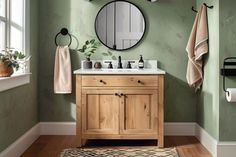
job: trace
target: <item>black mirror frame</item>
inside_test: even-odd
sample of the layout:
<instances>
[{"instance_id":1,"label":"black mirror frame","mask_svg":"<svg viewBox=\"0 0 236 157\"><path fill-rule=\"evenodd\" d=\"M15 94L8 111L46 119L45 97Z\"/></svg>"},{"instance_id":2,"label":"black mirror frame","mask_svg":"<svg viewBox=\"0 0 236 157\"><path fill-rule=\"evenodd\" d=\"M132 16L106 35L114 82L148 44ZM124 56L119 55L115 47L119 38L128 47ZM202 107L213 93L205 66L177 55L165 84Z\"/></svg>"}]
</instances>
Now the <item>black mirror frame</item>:
<instances>
[{"instance_id":1,"label":"black mirror frame","mask_svg":"<svg viewBox=\"0 0 236 157\"><path fill-rule=\"evenodd\" d=\"M140 8L141 7L139 7L135 4L126 0L115 0L110 2L109 2L104 5L99 11L96 16L94 24L95 32L98 39L104 46L112 50L119 51L125 51L133 48L140 44L140 43L142 40L146 32L147 22L146 24L146 19L144 15L144 14ZM145 25L143 34L139 41L134 45L128 48L124 49L118 49L110 47L103 43L103 41L99 38L96 28L96 23L99 13L108 5L112 3L114 3L115 2L126 2L133 5L139 10L142 15L144 19L144 23Z\"/></svg>"}]
</instances>

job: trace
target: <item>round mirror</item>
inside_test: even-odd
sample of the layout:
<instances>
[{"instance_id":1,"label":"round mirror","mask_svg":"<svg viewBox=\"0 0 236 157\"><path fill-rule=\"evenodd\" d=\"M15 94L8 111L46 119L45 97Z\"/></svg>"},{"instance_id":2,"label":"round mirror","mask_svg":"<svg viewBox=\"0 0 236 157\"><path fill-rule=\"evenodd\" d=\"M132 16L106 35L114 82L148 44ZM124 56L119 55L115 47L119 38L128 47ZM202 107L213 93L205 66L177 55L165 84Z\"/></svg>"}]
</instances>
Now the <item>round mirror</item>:
<instances>
[{"instance_id":1,"label":"round mirror","mask_svg":"<svg viewBox=\"0 0 236 157\"><path fill-rule=\"evenodd\" d=\"M135 5L129 2L125 1L114 1L107 4L103 7L102 8L97 15L95 23L95 28L98 39L106 46L111 49L120 51L129 49L133 47L138 44L144 35L145 31L145 21L144 16L140 9Z\"/></svg>"}]
</instances>

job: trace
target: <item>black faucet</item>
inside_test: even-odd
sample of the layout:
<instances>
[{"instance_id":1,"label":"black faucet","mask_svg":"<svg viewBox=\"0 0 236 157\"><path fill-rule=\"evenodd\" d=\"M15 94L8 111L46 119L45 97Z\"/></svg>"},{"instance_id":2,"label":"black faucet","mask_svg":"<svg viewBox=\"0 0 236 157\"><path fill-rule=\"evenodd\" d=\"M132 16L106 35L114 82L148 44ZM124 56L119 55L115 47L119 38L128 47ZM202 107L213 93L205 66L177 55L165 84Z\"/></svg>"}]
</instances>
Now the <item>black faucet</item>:
<instances>
[{"instance_id":1,"label":"black faucet","mask_svg":"<svg viewBox=\"0 0 236 157\"><path fill-rule=\"evenodd\" d=\"M123 68L121 60L121 56L119 56L118 59L118 67L116 68L120 69L124 69Z\"/></svg>"}]
</instances>

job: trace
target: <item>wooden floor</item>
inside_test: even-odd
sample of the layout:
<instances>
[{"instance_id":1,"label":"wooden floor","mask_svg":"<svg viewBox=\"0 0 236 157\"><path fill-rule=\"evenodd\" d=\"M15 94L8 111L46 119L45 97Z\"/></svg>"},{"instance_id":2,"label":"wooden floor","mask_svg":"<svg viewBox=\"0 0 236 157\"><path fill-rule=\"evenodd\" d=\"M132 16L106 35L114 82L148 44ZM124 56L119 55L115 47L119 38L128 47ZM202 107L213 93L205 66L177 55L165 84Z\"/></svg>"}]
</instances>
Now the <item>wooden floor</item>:
<instances>
[{"instance_id":1,"label":"wooden floor","mask_svg":"<svg viewBox=\"0 0 236 157\"><path fill-rule=\"evenodd\" d=\"M33 143L33 145L20 157L58 157L61 151L66 148L71 148L76 147L76 145L75 136L40 136L40 138ZM181 157L212 157L208 151L203 147L195 137L176 137L170 136L172 137L165 137L165 147L176 147L180 156ZM116 145L117 146L154 146L156 142L152 141L99 141L90 141L86 144L87 147L102 146L106 146L104 147Z\"/></svg>"}]
</instances>

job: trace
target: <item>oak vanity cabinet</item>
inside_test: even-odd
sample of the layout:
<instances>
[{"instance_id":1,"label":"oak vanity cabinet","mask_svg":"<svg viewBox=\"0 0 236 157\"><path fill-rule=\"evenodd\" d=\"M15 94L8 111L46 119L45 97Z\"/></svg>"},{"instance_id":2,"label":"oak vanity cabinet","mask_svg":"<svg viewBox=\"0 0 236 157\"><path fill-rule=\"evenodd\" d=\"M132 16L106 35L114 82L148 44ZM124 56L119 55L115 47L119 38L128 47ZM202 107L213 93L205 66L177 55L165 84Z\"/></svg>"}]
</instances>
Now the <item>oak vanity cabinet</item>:
<instances>
[{"instance_id":1,"label":"oak vanity cabinet","mask_svg":"<svg viewBox=\"0 0 236 157\"><path fill-rule=\"evenodd\" d=\"M163 96L164 90L163 92L164 75L111 75L76 75L76 81L77 117L77 132L78 146L82 146L87 139L153 139L158 141L158 147L163 147Z\"/></svg>"}]
</instances>

